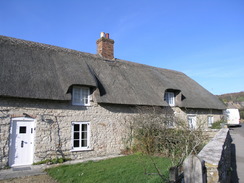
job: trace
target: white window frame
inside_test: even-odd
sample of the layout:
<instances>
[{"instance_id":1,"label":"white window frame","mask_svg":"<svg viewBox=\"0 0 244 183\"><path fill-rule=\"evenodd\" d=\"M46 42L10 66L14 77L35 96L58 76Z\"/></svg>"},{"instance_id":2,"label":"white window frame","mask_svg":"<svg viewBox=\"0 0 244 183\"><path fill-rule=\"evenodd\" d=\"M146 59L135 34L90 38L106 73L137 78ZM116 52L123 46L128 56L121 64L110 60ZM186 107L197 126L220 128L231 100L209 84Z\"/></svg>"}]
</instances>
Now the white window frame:
<instances>
[{"instance_id":1,"label":"white window frame","mask_svg":"<svg viewBox=\"0 0 244 183\"><path fill-rule=\"evenodd\" d=\"M195 115L189 115L188 117L187 115L187 120L189 128L189 129L193 130L197 128L197 119Z\"/></svg>"},{"instance_id":2,"label":"white window frame","mask_svg":"<svg viewBox=\"0 0 244 183\"><path fill-rule=\"evenodd\" d=\"M175 106L175 99L174 92L165 92L165 99L167 103L171 106Z\"/></svg>"},{"instance_id":3,"label":"white window frame","mask_svg":"<svg viewBox=\"0 0 244 183\"><path fill-rule=\"evenodd\" d=\"M212 125L214 121L214 117L213 116L209 116L207 117L208 123L208 127L212 127Z\"/></svg>"},{"instance_id":4,"label":"white window frame","mask_svg":"<svg viewBox=\"0 0 244 183\"><path fill-rule=\"evenodd\" d=\"M72 89L72 105L86 106L90 106L90 88L88 87L74 86ZM87 95L84 96L85 90L87 90ZM77 97L79 98L77 102ZM76 95L79 94L79 96ZM86 101L87 99L87 103Z\"/></svg>"},{"instance_id":5,"label":"white window frame","mask_svg":"<svg viewBox=\"0 0 244 183\"><path fill-rule=\"evenodd\" d=\"M91 132L90 131L90 122L72 122L72 132L71 136L72 142L71 141L72 146L71 151L80 151L91 150L90 141ZM74 147L74 143L75 139L74 138L74 134L75 132L79 134L79 138L78 140L76 139L78 142L79 140L79 145L78 147ZM83 126L81 125L87 125L87 129L86 131L82 131L81 127ZM74 125L79 125L79 131L74 131ZM86 139L82 138L82 132L86 132L87 134ZM82 140L86 140L86 146L82 146Z\"/></svg>"}]
</instances>

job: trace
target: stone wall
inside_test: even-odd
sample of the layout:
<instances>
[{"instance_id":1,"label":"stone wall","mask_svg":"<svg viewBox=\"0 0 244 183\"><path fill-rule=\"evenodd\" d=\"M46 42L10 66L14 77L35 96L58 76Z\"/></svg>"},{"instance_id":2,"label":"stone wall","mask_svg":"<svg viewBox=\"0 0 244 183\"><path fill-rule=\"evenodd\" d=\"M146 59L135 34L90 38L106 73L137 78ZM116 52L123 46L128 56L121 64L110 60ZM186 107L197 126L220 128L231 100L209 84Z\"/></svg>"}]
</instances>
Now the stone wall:
<instances>
[{"instance_id":1,"label":"stone wall","mask_svg":"<svg viewBox=\"0 0 244 183\"><path fill-rule=\"evenodd\" d=\"M228 128L222 128L215 136L202 150L198 155L202 160L204 160L207 171L207 182L210 183L226 183L230 182L231 174L230 169L231 171L231 144L232 140Z\"/></svg>"},{"instance_id":2,"label":"stone wall","mask_svg":"<svg viewBox=\"0 0 244 183\"><path fill-rule=\"evenodd\" d=\"M0 163L1 167L5 166L8 162L10 122L12 117L24 117L23 113L25 113L36 119L35 138L34 163L46 159L59 157L63 154L66 158L79 159L90 157L105 156L105 155L118 154L124 149L124 142L127 137L128 131L128 124L126 120L128 116L135 116L133 107L125 106L118 106L116 105L103 107L99 105L93 104L89 107L72 106L69 102L46 101L36 100L12 99L0 99L0 117L1 121L0 126ZM85 151L71 152L72 143L71 140L71 122L90 122L91 128L91 151Z\"/></svg>"},{"instance_id":3,"label":"stone wall","mask_svg":"<svg viewBox=\"0 0 244 183\"><path fill-rule=\"evenodd\" d=\"M24 113L27 114L36 120L35 135L34 160L36 162L47 159L65 156L65 158L78 159L119 154L125 149L128 138L131 132L130 130L131 120L138 115L143 115L145 111L152 112L148 109L155 111L154 108L143 107L147 109L138 111L137 106L115 105L102 104L100 105L91 101L91 106L87 107L77 106L72 106L70 101L57 101L35 100L8 98L0 98L0 168L6 166L8 163L10 122L12 117L23 117ZM75 152L71 151L72 146L71 137L72 130L71 123L73 122L90 122L91 128L91 150L87 151L79 151ZM158 113L165 113L165 108L161 107L158 107Z\"/></svg>"},{"instance_id":4,"label":"stone wall","mask_svg":"<svg viewBox=\"0 0 244 183\"><path fill-rule=\"evenodd\" d=\"M208 116L212 116L213 118L213 122L215 122L220 121L223 117L223 111L221 110L202 109L188 109L176 107L173 108L173 109L176 116L180 119L186 120L188 115L192 116L196 116L196 123L197 127L208 129L209 127L207 122L208 120Z\"/></svg>"}]
</instances>

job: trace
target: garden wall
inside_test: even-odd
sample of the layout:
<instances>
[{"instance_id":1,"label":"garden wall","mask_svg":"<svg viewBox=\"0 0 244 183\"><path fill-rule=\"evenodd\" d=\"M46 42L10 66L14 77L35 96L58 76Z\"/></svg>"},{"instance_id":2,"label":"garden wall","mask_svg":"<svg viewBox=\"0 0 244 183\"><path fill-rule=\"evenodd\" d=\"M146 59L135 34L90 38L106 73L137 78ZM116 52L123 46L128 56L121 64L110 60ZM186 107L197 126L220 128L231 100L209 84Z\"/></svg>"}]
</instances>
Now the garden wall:
<instances>
[{"instance_id":1,"label":"garden wall","mask_svg":"<svg viewBox=\"0 0 244 183\"><path fill-rule=\"evenodd\" d=\"M231 174L230 169L231 171L231 144L232 140L228 128L222 128L215 136L202 150L198 155L198 157L204 161L207 172L207 182L210 183L226 183L230 182Z\"/></svg>"}]
</instances>

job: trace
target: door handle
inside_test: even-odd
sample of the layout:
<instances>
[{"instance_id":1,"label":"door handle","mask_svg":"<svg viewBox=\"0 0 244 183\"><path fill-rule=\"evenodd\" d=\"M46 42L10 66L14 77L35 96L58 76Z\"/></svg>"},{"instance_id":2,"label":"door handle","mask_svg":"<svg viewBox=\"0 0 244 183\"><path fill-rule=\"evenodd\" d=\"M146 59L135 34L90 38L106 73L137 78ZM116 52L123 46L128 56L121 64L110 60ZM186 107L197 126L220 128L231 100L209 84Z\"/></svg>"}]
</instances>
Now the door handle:
<instances>
[{"instance_id":1,"label":"door handle","mask_svg":"<svg viewBox=\"0 0 244 183\"><path fill-rule=\"evenodd\" d=\"M21 141L21 147L22 149L24 145L24 141Z\"/></svg>"}]
</instances>

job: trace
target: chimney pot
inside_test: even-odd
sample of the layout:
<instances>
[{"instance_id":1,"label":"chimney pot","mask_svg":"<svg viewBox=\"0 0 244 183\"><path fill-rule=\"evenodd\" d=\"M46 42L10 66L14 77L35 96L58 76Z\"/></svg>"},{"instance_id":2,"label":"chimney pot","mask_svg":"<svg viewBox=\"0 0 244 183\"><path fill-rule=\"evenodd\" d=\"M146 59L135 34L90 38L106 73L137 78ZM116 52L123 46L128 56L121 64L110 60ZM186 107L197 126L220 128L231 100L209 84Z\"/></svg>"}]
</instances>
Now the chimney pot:
<instances>
[{"instance_id":1,"label":"chimney pot","mask_svg":"<svg viewBox=\"0 0 244 183\"><path fill-rule=\"evenodd\" d=\"M101 32L100 34L100 38L105 37L105 32Z\"/></svg>"},{"instance_id":2,"label":"chimney pot","mask_svg":"<svg viewBox=\"0 0 244 183\"><path fill-rule=\"evenodd\" d=\"M108 40L109 38L109 33L106 33L105 36Z\"/></svg>"}]
</instances>

